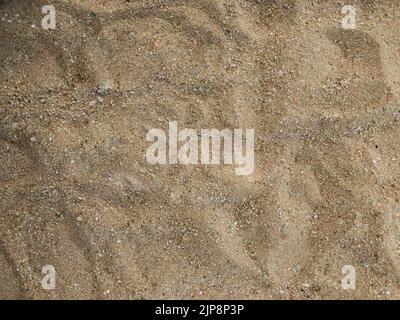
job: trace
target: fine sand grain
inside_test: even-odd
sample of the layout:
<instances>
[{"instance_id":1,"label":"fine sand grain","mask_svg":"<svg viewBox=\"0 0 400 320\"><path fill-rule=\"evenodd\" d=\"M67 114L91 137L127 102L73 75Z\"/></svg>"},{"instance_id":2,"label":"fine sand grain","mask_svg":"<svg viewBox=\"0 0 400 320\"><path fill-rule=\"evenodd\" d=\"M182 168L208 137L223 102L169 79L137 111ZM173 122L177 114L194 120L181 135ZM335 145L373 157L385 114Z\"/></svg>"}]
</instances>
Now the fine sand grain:
<instances>
[{"instance_id":1,"label":"fine sand grain","mask_svg":"<svg viewBox=\"0 0 400 320\"><path fill-rule=\"evenodd\" d=\"M392 299L400 299L400 139L400 2L391 0L364 1L314 0L147 0L54 0L58 22L55 30L42 30L42 7L48 1L0 0L0 299L152 299L156 298L225 299ZM179 128L253 128L255 132L255 172L250 176L235 176L233 166L177 165L150 165L146 160L146 133L152 128L168 129L169 121L177 121ZM357 29L348 31L341 28L341 7L348 3L357 7ZM53 265L57 273L55 290L42 290L42 266ZM356 290L344 290L341 285L344 265L353 265L356 271Z\"/></svg>"}]
</instances>

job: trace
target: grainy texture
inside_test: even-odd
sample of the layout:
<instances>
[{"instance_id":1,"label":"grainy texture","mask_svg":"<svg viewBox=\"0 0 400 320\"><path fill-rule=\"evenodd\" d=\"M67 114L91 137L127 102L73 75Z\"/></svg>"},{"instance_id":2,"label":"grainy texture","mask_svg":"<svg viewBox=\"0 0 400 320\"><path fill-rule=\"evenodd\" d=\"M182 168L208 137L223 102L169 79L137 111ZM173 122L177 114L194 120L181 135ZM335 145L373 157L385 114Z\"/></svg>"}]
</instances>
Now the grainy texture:
<instances>
[{"instance_id":1,"label":"grainy texture","mask_svg":"<svg viewBox=\"0 0 400 320\"><path fill-rule=\"evenodd\" d=\"M47 1L1 1L0 11L0 298L54 299L249 298L261 299L400 298L399 122L400 118L400 7L399 1L213 0L157 0L153 1L55 0L57 23L56 30L41 29L42 7ZM255 128L255 172L247 177L234 176L233 166L150 166L146 160L146 132L152 128L168 129L168 121L177 120L179 128ZM341 29L341 6L351 3L357 5L357 30ZM41 288L43 265L54 265L57 271L57 290L47 291ZM341 267L350 264L357 270L356 290L341 289Z\"/></svg>"}]
</instances>

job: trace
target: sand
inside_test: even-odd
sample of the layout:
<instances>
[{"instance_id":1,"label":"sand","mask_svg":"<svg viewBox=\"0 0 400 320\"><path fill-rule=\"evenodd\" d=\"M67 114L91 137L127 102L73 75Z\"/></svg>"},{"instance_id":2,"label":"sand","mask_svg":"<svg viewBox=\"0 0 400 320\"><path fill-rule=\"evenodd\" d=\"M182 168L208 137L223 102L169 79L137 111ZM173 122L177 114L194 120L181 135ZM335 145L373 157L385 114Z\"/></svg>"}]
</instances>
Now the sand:
<instances>
[{"instance_id":1,"label":"sand","mask_svg":"<svg viewBox=\"0 0 400 320\"><path fill-rule=\"evenodd\" d=\"M0 8L0 299L400 299L400 243L399 164L400 104L400 4L391 0L370 1L242 0L113 0L55 0L57 29L44 31L41 26L43 1L2 0ZM255 130L255 173L238 177L230 165L150 165L145 157L149 144L145 139L148 129L157 128L168 130L169 121L177 121L179 128L251 128ZM343 30L341 7L349 3L357 7L357 30ZM55 290L42 289L42 266L53 265L57 273ZM353 265L356 271L356 289L342 288L342 266Z\"/></svg>"}]
</instances>

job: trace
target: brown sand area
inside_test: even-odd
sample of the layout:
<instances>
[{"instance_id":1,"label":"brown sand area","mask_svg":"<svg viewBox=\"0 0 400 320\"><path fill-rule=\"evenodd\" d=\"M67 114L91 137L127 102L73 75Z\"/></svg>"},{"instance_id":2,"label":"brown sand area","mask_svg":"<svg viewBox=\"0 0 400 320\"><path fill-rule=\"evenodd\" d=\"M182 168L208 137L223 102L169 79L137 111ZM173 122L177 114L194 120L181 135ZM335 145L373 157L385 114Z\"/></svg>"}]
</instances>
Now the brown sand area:
<instances>
[{"instance_id":1,"label":"brown sand area","mask_svg":"<svg viewBox=\"0 0 400 320\"><path fill-rule=\"evenodd\" d=\"M0 8L0 299L151 299L155 298L304 299L400 299L400 159L400 2L390 0L370 1L275 0L156 0L152 1L52 0L57 12L57 29L44 31L41 27L43 1L2 0ZM171 120L176 120L180 128L253 128L255 132L255 170L251 176L235 176L233 166L150 165L145 158L147 148L146 133L152 128L167 129ZM341 6L353 3L357 8L357 30L341 29ZM43 265L53 265L57 271L57 288L48 292L41 287ZM343 265L353 265L357 271L356 290L344 290L341 286ZM108 88L99 95L99 87Z\"/></svg>"}]
</instances>

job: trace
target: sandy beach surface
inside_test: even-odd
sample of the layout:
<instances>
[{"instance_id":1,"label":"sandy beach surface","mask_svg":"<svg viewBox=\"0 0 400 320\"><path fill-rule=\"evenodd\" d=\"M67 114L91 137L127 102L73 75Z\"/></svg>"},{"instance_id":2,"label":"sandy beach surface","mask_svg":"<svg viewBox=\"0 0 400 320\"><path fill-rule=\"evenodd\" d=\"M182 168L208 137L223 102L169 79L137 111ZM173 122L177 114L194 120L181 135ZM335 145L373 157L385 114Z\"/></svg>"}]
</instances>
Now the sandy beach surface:
<instances>
[{"instance_id":1,"label":"sandy beach surface","mask_svg":"<svg viewBox=\"0 0 400 320\"><path fill-rule=\"evenodd\" d=\"M45 1L0 0L0 299L400 299L400 161L400 2L391 0L296 0L55 0L51 2L56 11L56 29L43 30L42 24ZM255 129L253 174L238 176L233 165L152 165L146 159L148 130L158 128L167 132L170 122L175 120L179 129ZM357 11L356 29L343 29L342 6L353 5ZM54 266L56 281L54 290L43 289L43 266ZM344 266L350 266L355 271L354 289L343 288Z\"/></svg>"}]
</instances>

